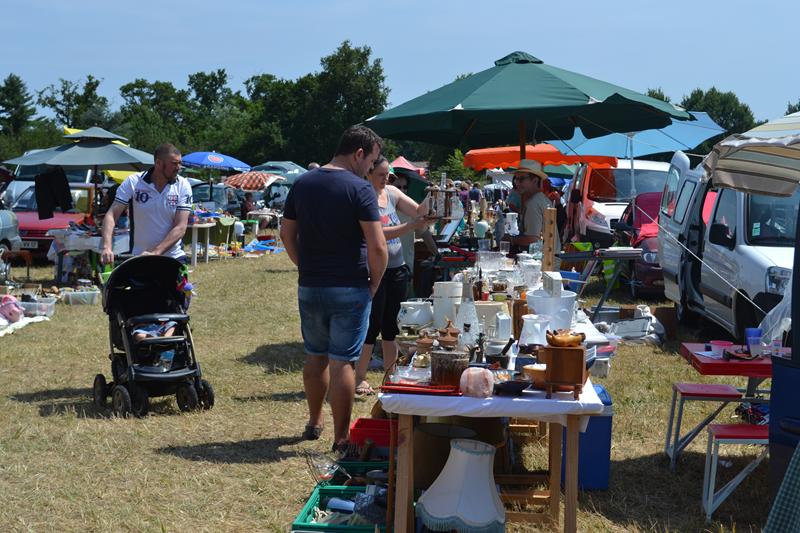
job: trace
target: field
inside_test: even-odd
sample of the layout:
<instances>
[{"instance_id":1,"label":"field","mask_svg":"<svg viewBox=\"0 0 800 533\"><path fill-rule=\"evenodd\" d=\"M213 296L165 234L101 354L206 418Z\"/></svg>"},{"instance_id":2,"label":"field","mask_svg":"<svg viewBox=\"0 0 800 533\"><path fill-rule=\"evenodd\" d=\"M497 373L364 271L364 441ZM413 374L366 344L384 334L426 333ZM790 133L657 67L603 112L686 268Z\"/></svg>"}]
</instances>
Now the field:
<instances>
[{"instance_id":1,"label":"field","mask_svg":"<svg viewBox=\"0 0 800 533\"><path fill-rule=\"evenodd\" d=\"M182 414L172 398L157 399L150 415L142 419L117 419L92 407L91 382L98 371L110 376L108 349L108 321L100 306L59 306L51 321L32 325L0 340L0 531L128 531L209 532L286 531L315 484L306 465L304 452L330 449L330 429L316 443L299 440L307 417L301 375L303 357L296 303L296 272L285 254L257 259L226 260L198 266L192 277L198 293L190 309L197 352L205 375L216 389L217 405L210 411ZM662 448L673 381L705 381L677 355L677 339L660 348L645 346L620 346L608 378L598 380L610 391L614 404L611 486L608 491L580 493L578 531L760 531L768 512L767 468L765 461L715 513L715 521L706 525L701 513L700 500L705 452L705 434L693 442L672 474ZM695 329L681 327L680 341L722 336L719 330L697 324ZM733 467L722 468L721 479L726 480L756 452L745 447L731 452ZM355 416L366 416L375 399L356 401ZM702 408L690 404L685 425L702 418ZM33 276L46 283L52 269L38 266ZM721 414L722 420L734 417L732 406ZM372 373L371 382L377 385L379 373ZM530 530L512 524L510 531Z\"/></svg>"}]
</instances>

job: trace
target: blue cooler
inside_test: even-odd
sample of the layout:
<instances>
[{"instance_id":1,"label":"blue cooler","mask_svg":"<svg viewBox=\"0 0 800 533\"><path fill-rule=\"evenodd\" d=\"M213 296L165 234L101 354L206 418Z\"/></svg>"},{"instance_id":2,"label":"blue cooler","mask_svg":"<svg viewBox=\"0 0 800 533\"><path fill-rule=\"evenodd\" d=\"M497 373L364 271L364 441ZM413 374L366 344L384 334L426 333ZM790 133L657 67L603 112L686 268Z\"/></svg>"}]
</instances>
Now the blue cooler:
<instances>
[{"instance_id":1,"label":"blue cooler","mask_svg":"<svg viewBox=\"0 0 800 533\"><path fill-rule=\"evenodd\" d=\"M591 416L585 432L579 434L578 479L578 487L582 490L608 490L609 482L613 411L612 400L609 394L602 385L594 384L593 386L604 406L603 414ZM563 487L565 475L566 429L562 435L562 463L561 482Z\"/></svg>"}]
</instances>

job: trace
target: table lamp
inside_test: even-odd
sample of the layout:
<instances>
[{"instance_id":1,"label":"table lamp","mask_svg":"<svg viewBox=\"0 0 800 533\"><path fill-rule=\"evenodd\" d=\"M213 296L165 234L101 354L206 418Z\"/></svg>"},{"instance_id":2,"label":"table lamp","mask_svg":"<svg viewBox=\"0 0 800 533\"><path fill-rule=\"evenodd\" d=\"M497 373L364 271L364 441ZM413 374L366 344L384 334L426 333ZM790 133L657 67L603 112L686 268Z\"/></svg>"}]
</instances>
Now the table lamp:
<instances>
[{"instance_id":1,"label":"table lamp","mask_svg":"<svg viewBox=\"0 0 800 533\"><path fill-rule=\"evenodd\" d=\"M494 481L493 468L495 450L493 446L479 441L467 439L453 439L448 459L442 471L430 487L419 499L416 506L416 511L427 528L433 531L448 531L490 533L505 532L505 512Z\"/></svg>"}]
</instances>

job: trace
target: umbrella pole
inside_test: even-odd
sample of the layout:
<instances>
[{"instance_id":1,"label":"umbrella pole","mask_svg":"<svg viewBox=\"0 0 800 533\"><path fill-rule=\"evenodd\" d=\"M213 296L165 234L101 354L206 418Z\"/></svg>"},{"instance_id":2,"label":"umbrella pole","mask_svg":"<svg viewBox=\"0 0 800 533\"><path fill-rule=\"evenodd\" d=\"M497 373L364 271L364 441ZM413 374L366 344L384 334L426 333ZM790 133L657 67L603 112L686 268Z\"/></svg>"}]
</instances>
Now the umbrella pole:
<instances>
[{"instance_id":1,"label":"umbrella pole","mask_svg":"<svg viewBox=\"0 0 800 533\"><path fill-rule=\"evenodd\" d=\"M526 124L525 119L520 119L519 124L519 132L520 154L520 161L526 158Z\"/></svg>"}]
</instances>

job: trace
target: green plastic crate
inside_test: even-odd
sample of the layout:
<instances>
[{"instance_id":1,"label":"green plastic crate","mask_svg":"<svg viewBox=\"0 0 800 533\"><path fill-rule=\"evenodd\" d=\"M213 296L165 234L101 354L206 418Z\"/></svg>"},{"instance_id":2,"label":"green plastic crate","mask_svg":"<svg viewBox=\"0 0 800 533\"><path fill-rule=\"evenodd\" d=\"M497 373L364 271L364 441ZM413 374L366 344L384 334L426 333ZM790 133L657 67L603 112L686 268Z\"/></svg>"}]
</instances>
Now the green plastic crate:
<instances>
[{"instance_id":1,"label":"green plastic crate","mask_svg":"<svg viewBox=\"0 0 800 533\"><path fill-rule=\"evenodd\" d=\"M292 524L292 532L346 532L355 533L359 532L370 533L374 533L375 527L372 525L356 526L340 525L312 524L313 514L313 509L319 505L320 501L331 497L350 498L359 493L365 492L365 487L329 486L317 486L300 512ZM381 526L380 531L385 533L386 528Z\"/></svg>"},{"instance_id":2,"label":"green plastic crate","mask_svg":"<svg viewBox=\"0 0 800 533\"><path fill-rule=\"evenodd\" d=\"M368 472L374 470L382 470L388 472L389 468L389 461L347 461L341 460L336 463L351 476L363 476ZM332 481L334 483L338 480L342 482L347 478L337 470Z\"/></svg>"}]
</instances>

